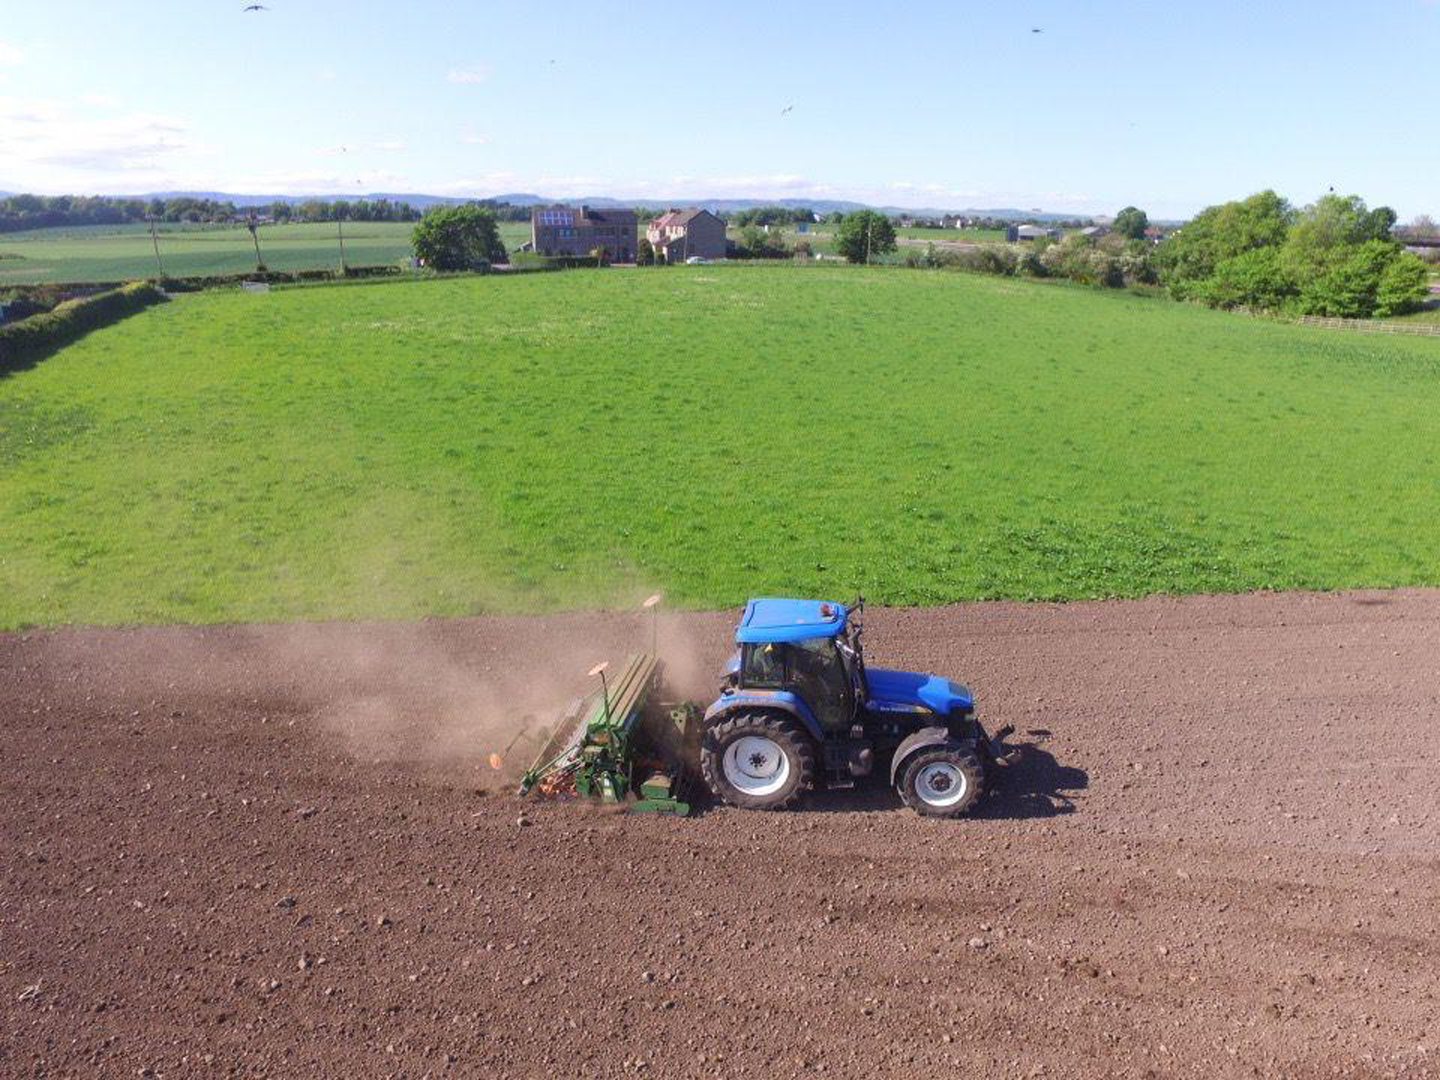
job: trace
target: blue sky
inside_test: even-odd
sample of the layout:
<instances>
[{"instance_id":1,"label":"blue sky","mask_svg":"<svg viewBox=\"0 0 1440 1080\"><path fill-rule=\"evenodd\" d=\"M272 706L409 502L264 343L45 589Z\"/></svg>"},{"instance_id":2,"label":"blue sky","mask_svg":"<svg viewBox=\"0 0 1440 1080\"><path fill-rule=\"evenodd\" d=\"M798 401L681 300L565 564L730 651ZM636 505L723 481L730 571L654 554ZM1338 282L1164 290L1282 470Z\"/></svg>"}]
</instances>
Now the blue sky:
<instances>
[{"instance_id":1,"label":"blue sky","mask_svg":"<svg viewBox=\"0 0 1440 1080\"><path fill-rule=\"evenodd\" d=\"M1424 212L1440 216L1440 90L1433 58L1440 54L1440 0L1306 3L912 3L548 4L263 0L269 11L242 13L246 0L156 0L142 4L12 0L0 15L0 190L120 193L179 188L272 193L403 191L482 196L522 190L552 196L842 198L902 206L1037 208L1092 213L1135 203L1164 218L1271 186L1301 204L1331 188L1395 207L1403 219Z\"/></svg>"}]
</instances>

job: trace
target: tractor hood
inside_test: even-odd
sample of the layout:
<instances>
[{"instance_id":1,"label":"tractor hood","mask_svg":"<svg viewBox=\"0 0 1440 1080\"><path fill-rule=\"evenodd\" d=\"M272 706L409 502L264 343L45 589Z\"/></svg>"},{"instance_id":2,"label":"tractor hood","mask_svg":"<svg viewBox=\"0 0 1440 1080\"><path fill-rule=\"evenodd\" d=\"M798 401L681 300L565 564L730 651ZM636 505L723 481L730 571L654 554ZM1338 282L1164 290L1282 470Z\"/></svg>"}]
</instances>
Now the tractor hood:
<instances>
[{"instance_id":1,"label":"tractor hood","mask_svg":"<svg viewBox=\"0 0 1440 1080\"><path fill-rule=\"evenodd\" d=\"M918 705L941 716L956 712L968 712L974 708L973 696L967 687L933 675L867 667L865 672L870 698L869 707L881 711L908 711Z\"/></svg>"}]
</instances>

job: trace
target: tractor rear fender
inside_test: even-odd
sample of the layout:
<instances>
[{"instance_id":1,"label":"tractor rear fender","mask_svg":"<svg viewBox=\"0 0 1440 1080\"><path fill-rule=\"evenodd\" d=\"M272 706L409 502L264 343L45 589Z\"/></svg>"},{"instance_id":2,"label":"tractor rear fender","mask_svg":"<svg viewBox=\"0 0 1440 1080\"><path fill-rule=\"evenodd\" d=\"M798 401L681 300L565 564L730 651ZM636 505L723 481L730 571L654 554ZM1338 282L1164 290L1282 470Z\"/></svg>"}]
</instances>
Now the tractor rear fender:
<instances>
[{"instance_id":1,"label":"tractor rear fender","mask_svg":"<svg viewBox=\"0 0 1440 1080\"><path fill-rule=\"evenodd\" d=\"M705 727L736 712L760 709L784 712L794 716L817 743L825 741L823 730L806 702L797 695L786 691L748 690L736 690L722 693L705 711L704 720Z\"/></svg>"},{"instance_id":2,"label":"tractor rear fender","mask_svg":"<svg viewBox=\"0 0 1440 1080\"><path fill-rule=\"evenodd\" d=\"M919 729L905 738L896 749L891 762L890 781L893 786L907 758L917 751L928 748L959 743L965 741L956 738L947 728L940 726L932 726Z\"/></svg>"}]
</instances>

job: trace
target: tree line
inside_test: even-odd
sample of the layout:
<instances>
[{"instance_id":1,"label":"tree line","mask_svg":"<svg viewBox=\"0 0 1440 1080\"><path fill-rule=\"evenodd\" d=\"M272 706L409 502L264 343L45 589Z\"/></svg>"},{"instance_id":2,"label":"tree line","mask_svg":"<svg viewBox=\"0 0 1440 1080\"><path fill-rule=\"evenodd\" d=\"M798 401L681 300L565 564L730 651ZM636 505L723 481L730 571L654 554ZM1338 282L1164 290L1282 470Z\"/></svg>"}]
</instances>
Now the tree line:
<instances>
[{"instance_id":1,"label":"tree line","mask_svg":"<svg viewBox=\"0 0 1440 1080\"><path fill-rule=\"evenodd\" d=\"M1118 213L1109 231L1089 235L1079 233L1017 245L988 244L964 251L910 250L904 263L920 267L950 267L1004 275L1060 278L1103 287L1159 286L1174 298L1221 308L1352 318L1389 317L1415 311L1428 300L1428 267L1403 244L1436 232L1428 217L1397 228L1395 212L1387 207L1369 208L1360 196L1328 194L1310 205L1298 208L1272 190L1210 207L1157 244L1147 238L1148 219L1142 210L1130 206Z\"/></svg>"},{"instance_id":2,"label":"tree line","mask_svg":"<svg viewBox=\"0 0 1440 1080\"><path fill-rule=\"evenodd\" d=\"M1358 318L1404 314L1419 307L1428 298L1428 267L1395 238L1396 213L1388 207L1368 208L1360 196L1329 194L1299 210L1269 189L1245 199L1207 208L1165 242L1155 253L1162 282L1176 298L1197 300L1215 307L1271 310L1298 314Z\"/></svg>"},{"instance_id":3,"label":"tree line","mask_svg":"<svg viewBox=\"0 0 1440 1080\"><path fill-rule=\"evenodd\" d=\"M232 222L260 215L280 222L375 221L411 222L420 220L421 212L406 202L386 200L306 200L301 202L277 201L266 206L238 207L231 201L185 196L145 199L102 196L49 196L18 194L0 199L0 232L16 232L40 228L130 224L146 222L207 224Z\"/></svg>"}]
</instances>

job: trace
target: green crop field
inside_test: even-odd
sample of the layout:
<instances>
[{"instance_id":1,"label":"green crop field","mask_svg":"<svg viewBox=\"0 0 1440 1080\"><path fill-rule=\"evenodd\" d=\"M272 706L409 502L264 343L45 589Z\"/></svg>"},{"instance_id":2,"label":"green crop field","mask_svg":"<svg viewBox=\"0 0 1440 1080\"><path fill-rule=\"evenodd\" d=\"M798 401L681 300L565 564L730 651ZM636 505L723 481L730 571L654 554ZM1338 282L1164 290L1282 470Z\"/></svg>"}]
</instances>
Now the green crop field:
<instances>
[{"instance_id":1,"label":"green crop field","mask_svg":"<svg viewBox=\"0 0 1440 1080\"><path fill-rule=\"evenodd\" d=\"M412 616L624 604L658 587L683 605L725 605L768 591L924 604L983 597L1068 598L1172 592L1440 584L1440 341L1299 328L1135 296L953 273L779 266L590 271L186 295L94 334L31 369L0 378L0 625Z\"/></svg>"},{"instance_id":2,"label":"green crop field","mask_svg":"<svg viewBox=\"0 0 1440 1080\"><path fill-rule=\"evenodd\" d=\"M143 225L89 227L0 234L0 287L45 282L116 281L157 276L157 264L148 228ZM176 277L235 274L255 269L255 251L248 230L242 226L168 226L157 229L161 260L166 275ZM261 225L258 238L265 265L271 270L292 271L339 267L340 255L336 224ZM346 260L352 266L394 264L408 257L413 225L402 223L353 223L344 225Z\"/></svg>"},{"instance_id":3,"label":"green crop field","mask_svg":"<svg viewBox=\"0 0 1440 1080\"><path fill-rule=\"evenodd\" d=\"M896 228L897 239L922 242L974 244L1005 241L1005 231L997 229L939 229L908 226Z\"/></svg>"},{"instance_id":4,"label":"green crop field","mask_svg":"<svg viewBox=\"0 0 1440 1080\"><path fill-rule=\"evenodd\" d=\"M53 282L103 282L156 277L157 265L148 226L132 225L87 227L0 234L0 287ZM241 226L166 225L157 229L162 267L169 277L186 277L245 273L255 268L255 251L248 230ZM287 271L339 268L340 250L336 224L261 225L259 235L262 258L270 270ZM346 262L351 266L393 265L409 258L412 223L350 222L344 225ZM528 222L500 224L501 238L511 249L531 236Z\"/></svg>"},{"instance_id":5,"label":"green crop field","mask_svg":"<svg viewBox=\"0 0 1440 1080\"><path fill-rule=\"evenodd\" d=\"M953 244L972 244L1004 242L1006 236L1002 230L979 230L933 229L908 226L896 228L897 243L902 250L923 248L932 243L941 248ZM807 233L800 233L794 225L785 226L779 230L784 243L792 248L799 241L807 242L815 254L835 255L835 226L828 223L819 223L809 227ZM741 241L743 229L727 228L727 238L737 243ZM900 255L878 256L875 262L900 262Z\"/></svg>"}]
</instances>

